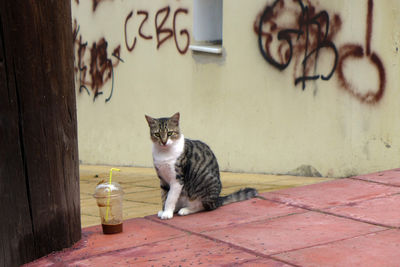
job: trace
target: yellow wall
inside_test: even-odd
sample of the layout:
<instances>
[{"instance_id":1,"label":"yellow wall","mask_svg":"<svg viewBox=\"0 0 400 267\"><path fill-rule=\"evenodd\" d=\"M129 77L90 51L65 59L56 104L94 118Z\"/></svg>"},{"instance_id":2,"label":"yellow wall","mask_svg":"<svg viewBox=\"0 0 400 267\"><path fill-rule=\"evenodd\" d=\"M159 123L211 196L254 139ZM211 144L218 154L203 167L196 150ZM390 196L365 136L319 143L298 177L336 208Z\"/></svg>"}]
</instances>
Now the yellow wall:
<instances>
[{"instance_id":1,"label":"yellow wall","mask_svg":"<svg viewBox=\"0 0 400 267\"><path fill-rule=\"evenodd\" d=\"M302 1L304 7L309 7L309 14L325 11L331 21L327 43L330 47L320 48L317 61L308 60L309 75L327 75L333 68L334 72L329 80L306 81L304 91L301 83L294 85L295 78L301 77L305 50L305 31L309 28L309 40L315 40L316 25L303 25L299 41L294 34L290 35L294 50L290 64L283 70L279 70L263 58L258 45L258 36L253 26L265 7L273 4L272 0L229 0L223 2L223 56L195 54L189 49L184 53L180 53L172 36L157 48L156 15L162 8L169 6L170 12L162 28L172 30L175 11L185 8L189 13L177 12L175 22L178 47L182 50L189 44L185 35L180 35L181 30L187 29L193 44L192 29L193 4L191 0L150 0L100 1L95 10L92 1L72 1L75 24L75 56L80 160L87 164L152 166L151 145L144 113L155 117L170 116L178 110L181 114L181 127L186 137L206 141L214 150L222 170L271 173L286 173L302 165L312 165L324 176L340 177L398 167L400 160L400 99L399 80L400 2L396 0L370 1L370 20L367 24L368 0ZM281 0L274 8L276 15L263 25L263 30L273 34L275 41L269 46L277 61L279 44L284 52L289 46L276 40L277 32L286 29L298 29L299 4ZM105 81L112 67L108 61L113 64L114 85L111 99L107 102L112 86L111 78ZM106 57L98 43L103 38L107 41ZM111 54L119 47L121 61ZM135 37L136 43L132 51L128 51L126 41L130 48ZM92 76L96 76L93 70L97 70L97 83L93 85ZM102 94L93 99L96 86ZM158 20L159 26L165 13L159 13ZM371 39L367 39L368 24L371 30ZM152 40L139 36L138 29ZM272 20L277 23L277 29L270 27ZM354 56L358 48L362 53L358 58ZM317 47L308 44L308 52ZM377 96L380 85L383 96ZM140 26L147 13L149 18ZM381 61L380 76L377 66ZM339 53L336 58L333 47ZM126 19L132 10L132 16Z\"/></svg>"}]
</instances>

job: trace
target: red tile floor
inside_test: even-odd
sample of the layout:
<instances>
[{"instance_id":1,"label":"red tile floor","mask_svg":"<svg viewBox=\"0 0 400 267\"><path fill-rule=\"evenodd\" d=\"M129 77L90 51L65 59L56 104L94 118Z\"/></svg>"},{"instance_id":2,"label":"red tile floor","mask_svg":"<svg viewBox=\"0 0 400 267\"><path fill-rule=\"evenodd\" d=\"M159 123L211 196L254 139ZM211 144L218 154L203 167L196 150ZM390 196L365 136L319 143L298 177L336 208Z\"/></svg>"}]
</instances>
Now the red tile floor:
<instances>
[{"instance_id":1,"label":"red tile floor","mask_svg":"<svg viewBox=\"0 0 400 267\"><path fill-rule=\"evenodd\" d=\"M99 225L83 229L83 238L72 248L49 255L26 265L30 267L37 266L226 266L384 266L400 266L400 168L377 173L260 194L266 199L254 199L225 206L211 212L205 212L182 217L177 216L170 220L163 221L154 216L125 220L123 233L112 235L103 235Z\"/></svg>"}]
</instances>

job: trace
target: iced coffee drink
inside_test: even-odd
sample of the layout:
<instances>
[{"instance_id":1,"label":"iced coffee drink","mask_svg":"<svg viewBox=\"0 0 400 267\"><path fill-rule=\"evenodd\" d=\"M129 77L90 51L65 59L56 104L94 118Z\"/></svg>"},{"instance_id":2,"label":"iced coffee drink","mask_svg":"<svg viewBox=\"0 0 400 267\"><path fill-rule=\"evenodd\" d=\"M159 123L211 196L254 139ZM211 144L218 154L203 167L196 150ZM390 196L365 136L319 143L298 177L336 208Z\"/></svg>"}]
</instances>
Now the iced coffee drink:
<instances>
[{"instance_id":1,"label":"iced coffee drink","mask_svg":"<svg viewBox=\"0 0 400 267\"><path fill-rule=\"evenodd\" d=\"M102 227L104 234L111 234L123 232L122 231L123 220L122 215L122 208L123 192L121 186L115 182L110 183L102 183L97 186L95 192L94 197L96 198L99 209Z\"/></svg>"}]
</instances>

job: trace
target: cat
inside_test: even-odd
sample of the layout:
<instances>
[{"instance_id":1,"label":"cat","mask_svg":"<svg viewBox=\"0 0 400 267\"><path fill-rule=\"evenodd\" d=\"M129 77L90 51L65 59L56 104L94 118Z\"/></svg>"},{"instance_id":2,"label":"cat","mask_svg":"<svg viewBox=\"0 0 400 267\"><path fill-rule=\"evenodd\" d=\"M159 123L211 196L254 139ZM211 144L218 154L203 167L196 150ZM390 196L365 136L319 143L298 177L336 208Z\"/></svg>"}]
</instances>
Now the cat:
<instances>
[{"instance_id":1,"label":"cat","mask_svg":"<svg viewBox=\"0 0 400 267\"><path fill-rule=\"evenodd\" d=\"M162 204L163 208L158 213L158 217L162 219L172 219L176 211L181 216L203 211L213 210L223 205L256 197L258 193L254 188L245 188L226 196L221 197L220 194L222 186L220 179L219 167L216 158L214 154L207 144L197 140L186 139L180 130L179 125L180 114L179 112L168 118L161 118L155 119L145 114L150 130L150 137L153 143L152 152L154 166L160 181Z\"/></svg>"}]
</instances>

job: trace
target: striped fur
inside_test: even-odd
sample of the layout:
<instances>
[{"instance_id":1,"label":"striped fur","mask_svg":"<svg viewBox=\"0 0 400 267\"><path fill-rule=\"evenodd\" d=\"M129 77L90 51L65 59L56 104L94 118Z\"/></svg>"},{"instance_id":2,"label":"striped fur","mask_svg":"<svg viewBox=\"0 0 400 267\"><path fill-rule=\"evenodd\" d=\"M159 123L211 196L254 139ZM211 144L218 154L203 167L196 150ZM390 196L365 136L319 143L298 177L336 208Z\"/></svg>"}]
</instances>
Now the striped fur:
<instances>
[{"instance_id":1,"label":"striped fur","mask_svg":"<svg viewBox=\"0 0 400 267\"><path fill-rule=\"evenodd\" d=\"M179 129L179 113L175 113L171 118L154 119L146 115L150 130L150 135L153 142L153 157L155 168L160 179L160 185L162 194L163 210L158 213L159 217L163 219L168 219L172 218L174 211L181 215L185 215L203 210L213 210L223 205L245 200L257 196L257 191L252 188L245 188L226 196L221 197L220 194L222 186L220 179L219 167L215 155L207 144L197 140L192 140L184 138ZM183 149L181 143L184 142Z\"/></svg>"}]
</instances>

